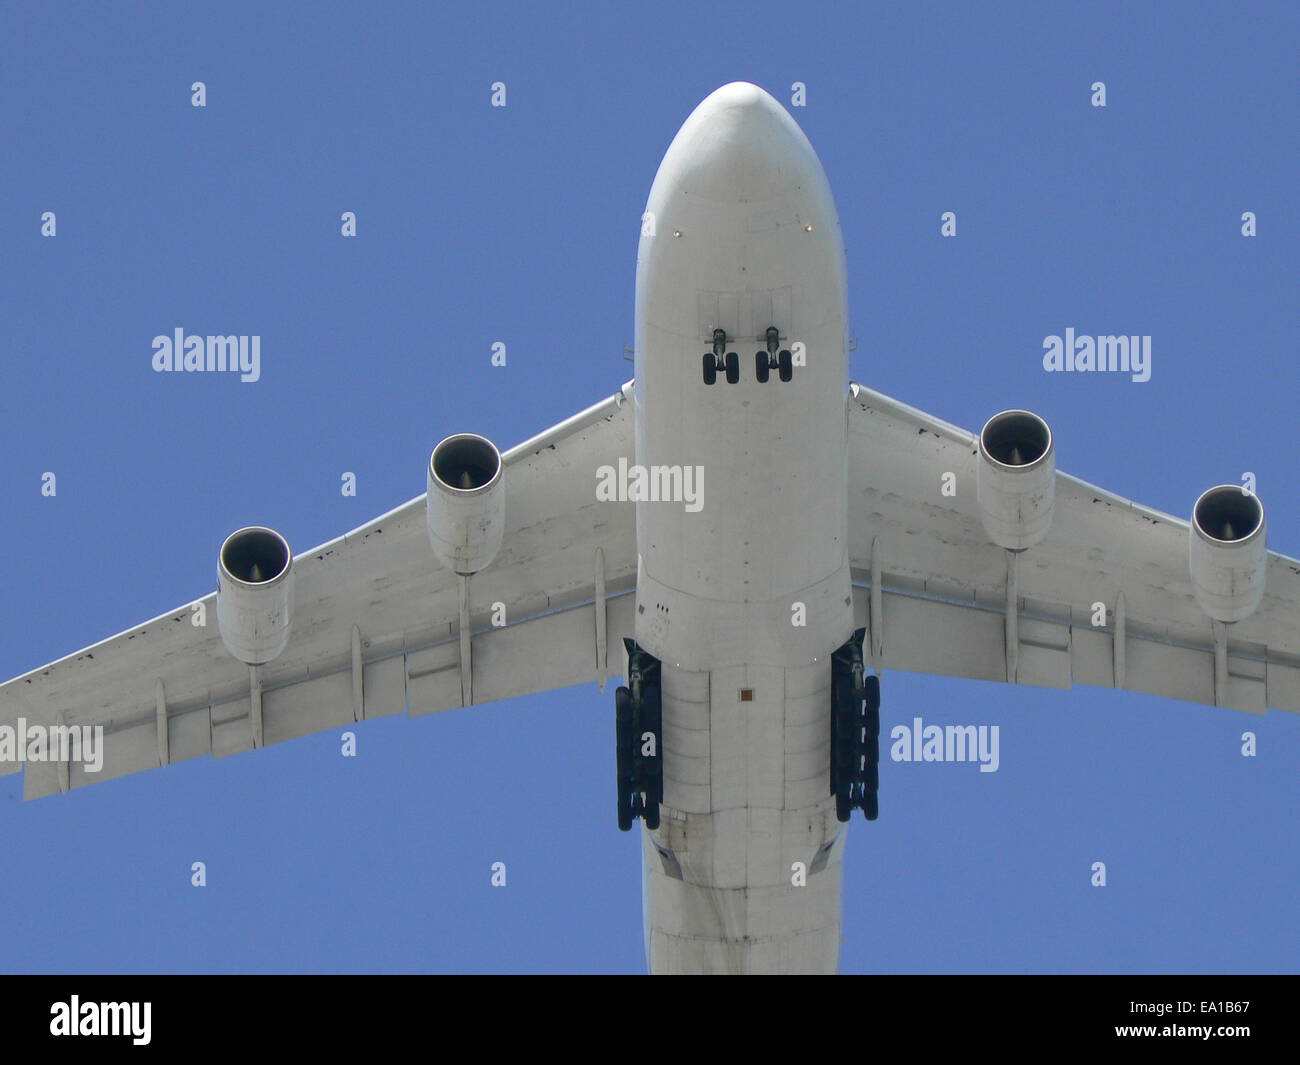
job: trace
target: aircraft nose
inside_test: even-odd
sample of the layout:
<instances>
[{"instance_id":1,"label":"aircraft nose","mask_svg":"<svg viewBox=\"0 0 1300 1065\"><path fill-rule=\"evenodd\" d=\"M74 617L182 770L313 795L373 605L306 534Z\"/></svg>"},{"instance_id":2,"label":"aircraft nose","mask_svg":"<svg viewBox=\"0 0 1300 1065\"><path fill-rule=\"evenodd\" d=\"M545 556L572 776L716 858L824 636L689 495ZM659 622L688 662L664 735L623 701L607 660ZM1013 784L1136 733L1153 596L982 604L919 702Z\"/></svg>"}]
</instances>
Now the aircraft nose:
<instances>
[{"instance_id":1,"label":"aircraft nose","mask_svg":"<svg viewBox=\"0 0 1300 1065\"><path fill-rule=\"evenodd\" d=\"M677 186L688 195L721 202L766 202L784 195L821 169L811 145L784 107L761 87L745 82L735 82L720 87L701 102L682 127L668 153Z\"/></svg>"}]
</instances>

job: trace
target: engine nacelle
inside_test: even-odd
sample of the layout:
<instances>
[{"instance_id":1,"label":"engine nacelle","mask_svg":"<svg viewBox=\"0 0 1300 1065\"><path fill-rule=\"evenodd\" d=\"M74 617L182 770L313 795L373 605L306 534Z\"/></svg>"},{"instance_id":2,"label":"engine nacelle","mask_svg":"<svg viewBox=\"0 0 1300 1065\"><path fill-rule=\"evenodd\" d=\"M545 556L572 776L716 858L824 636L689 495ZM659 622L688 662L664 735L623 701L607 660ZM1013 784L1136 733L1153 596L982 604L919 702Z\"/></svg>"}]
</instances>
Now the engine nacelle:
<instances>
[{"instance_id":1,"label":"engine nacelle","mask_svg":"<svg viewBox=\"0 0 1300 1065\"><path fill-rule=\"evenodd\" d=\"M1257 496L1238 485L1227 484L1211 488L1200 496L1194 506L1190 526L1189 568L1195 597L1206 614L1218 621L1233 622L1245 619L1258 607L1263 595L1267 560L1266 527L1263 505Z\"/></svg>"},{"instance_id":2,"label":"engine nacelle","mask_svg":"<svg viewBox=\"0 0 1300 1065\"><path fill-rule=\"evenodd\" d=\"M283 652L289 640L292 608L292 552L285 538L267 527L254 526L240 529L228 536L220 549L217 573L217 615L220 634L227 649L236 659L250 665L260 665L274 660Z\"/></svg>"},{"instance_id":3,"label":"engine nacelle","mask_svg":"<svg viewBox=\"0 0 1300 1065\"><path fill-rule=\"evenodd\" d=\"M486 568L496 556L503 538L505 519L501 453L492 442L478 434L458 434L446 438L434 448L428 468L427 522L430 542L435 555L446 567L459 574L468 575Z\"/></svg>"},{"instance_id":4,"label":"engine nacelle","mask_svg":"<svg viewBox=\"0 0 1300 1065\"><path fill-rule=\"evenodd\" d=\"M989 419L979 435L979 459L977 477L977 496L985 529L994 544L1010 550L1023 550L1041 541L1049 531L1054 511L1055 466L1053 437L1047 423L1035 414L1021 410L1006 410Z\"/></svg>"}]
</instances>

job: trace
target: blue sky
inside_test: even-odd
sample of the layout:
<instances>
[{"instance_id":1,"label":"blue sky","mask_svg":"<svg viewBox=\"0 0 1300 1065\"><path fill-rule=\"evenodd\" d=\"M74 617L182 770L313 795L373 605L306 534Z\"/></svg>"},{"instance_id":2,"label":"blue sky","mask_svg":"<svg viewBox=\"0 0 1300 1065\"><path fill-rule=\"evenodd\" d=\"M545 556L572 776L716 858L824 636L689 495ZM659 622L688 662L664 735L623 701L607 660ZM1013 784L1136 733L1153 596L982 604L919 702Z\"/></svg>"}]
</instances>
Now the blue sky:
<instances>
[{"instance_id":1,"label":"blue sky","mask_svg":"<svg viewBox=\"0 0 1300 1065\"><path fill-rule=\"evenodd\" d=\"M1 433L0 677L14 676L212 590L217 546L238 525L264 521L307 549L421 493L430 446L452 431L479 431L507 448L615 391L631 374L635 256L641 212L660 158L690 109L723 82L751 79L788 104L794 81L807 84L807 106L792 110L820 155L835 193L848 252L853 378L970 429L1009 405L1037 410L1053 425L1059 468L1180 516L1205 487L1255 473L1273 549L1300 556L1295 385L1299 14L1284 4L822 5L759 2L729 5L428 5L8 5L0 16L0 330L5 346ZM364 724L353 760L332 732L218 762L206 759L25 805L19 776L0 777L0 971L643 971L639 842L615 829L612 691L589 686L472 710ZM1082 687L1065 693L887 673L882 722L999 724L1002 766L883 764L880 821L853 823L845 861L843 971L1294 972L1300 944L1296 824L1300 718L1278 712L1255 716ZM262 336L261 381L151 372L152 338L175 329ZM1042 338L1065 331L1152 335L1152 380L1043 372ZM939 237L941 212L957 212L958 237ZM193 860L207 863L208 887L189 886ZM358 474L357 498L339 495L343 470ZM506 82L508 107L489 107L492 82ZM40 237L41 212L57 212L57 237ZM1107 862L1109 886L1089 886L1095 860ZM1240 756L1244 730L1257 732L1259 756ZM507 887L489 886L492 862L507 863ZM57 473L58 497L40 496L42 472ZM339 236L339 214L351 210L359 236ZM508 366L489 365L492 342L507 343ZM193 81L206 82L207 108L190 107ZM1256 212L1258 237L1240 235L1242 212ZM1088 103L1096 80L1107 83L1107 108Z\"/></svg>"}]
</instances>

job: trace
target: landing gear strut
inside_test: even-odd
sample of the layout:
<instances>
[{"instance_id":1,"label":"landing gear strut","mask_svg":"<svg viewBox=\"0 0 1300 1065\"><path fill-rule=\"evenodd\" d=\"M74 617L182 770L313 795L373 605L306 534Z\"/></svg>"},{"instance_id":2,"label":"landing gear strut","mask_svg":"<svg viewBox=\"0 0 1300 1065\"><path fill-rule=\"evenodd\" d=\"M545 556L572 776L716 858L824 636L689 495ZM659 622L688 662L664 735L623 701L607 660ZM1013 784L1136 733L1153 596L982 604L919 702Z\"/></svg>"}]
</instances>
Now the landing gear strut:
<instances>
[{"instance_id":1,"label":"landing gear strut","mask_svg":"<svg viewBox=\"0 0 1300 1065\"><path fill-rule=\"evenodd\" d=\"M658 829L663 795L661 663L642 649L631 639L624 639L629 658L629 686L620 686L615 692L618 795L618 821L620 830L629 831L635 818L642 817L651 830Z\"/></svg>"},{"instance_id":2,"label":"landing gear strut","mask_svg":"<svg viewBox=\"0 0 1300 1065\"><path fill-rule=\"evenodd\" d=\"M716 381L718 371L723 369L728 383L733 384L739 382L739 357L737 353L725 351L727 340L725 329L715 328L713 335L712 352L706 352L703 356L702 370L704 383L712 386Z\"/></svg>"},{"instance_id":3,"label":"landing gear strut","mask_svg":"<svg viewBox=\"0 0 1300 1065\"><path fill-rule=\"evenodd\" d=\"M836 799L837 819L842 822L849 821L853 808L862 809L867 820L875 820L878 816L879 717L880 697L879 679L876 675L865 676L862 648L866 629L858 629L847 643L832 654L832 716L830 788Z\"/></svg>"},{"instance_id":4,"label":"landing gear strut","mask_svg":"<svg viewBox=\"0 0 1300 1065\"><path fill-rule=\"evenodd\" d=\"M779 349L779 330L775 327L768 327L765 334L766 351L758 351L755 355L756 376L759 383L767 383L771 369L777 369L781 381L786 382L791 381L793 369L792 355L789 350Z\"/></svg>"}]
</instances>

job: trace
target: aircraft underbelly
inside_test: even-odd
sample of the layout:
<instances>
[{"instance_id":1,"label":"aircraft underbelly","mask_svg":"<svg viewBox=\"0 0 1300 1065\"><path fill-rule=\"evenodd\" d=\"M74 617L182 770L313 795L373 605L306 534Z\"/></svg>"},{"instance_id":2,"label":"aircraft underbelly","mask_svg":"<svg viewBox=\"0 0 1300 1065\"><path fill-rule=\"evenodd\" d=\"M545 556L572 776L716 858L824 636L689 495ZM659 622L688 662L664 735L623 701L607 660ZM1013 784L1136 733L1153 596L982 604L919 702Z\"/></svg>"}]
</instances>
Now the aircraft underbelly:
<instances>
[{"instance_id":1,"label":"aircraft underbelly","mask_svg":"<svg viewBox=\"0 0 1300 1065\"><path fill-rule=\"evenodd\" d=\"M638 257L635 402L637 464L656 485L690 485L691 493L638 499L637 644L662 662L664 792L659 829L642 831L647 949L652 972L833 972L838 960L842 832L830 791L831 654L854 629L847 547L847 412L844 263L837 217L821 165L794 123L774 102L736 97L690 118L668 151L652 189ZM785 369L758 367L770 327ZM703 362L719 339L724 363L711 375Z\"/></svg>"},{"instance_id":2,"label":"aircraft underbelly","mask_svg":"<svg viewBox=\"0 0 1300 1065\"><path fill-rule=\"evenodd\" d=\"M831 662L826 657L798 668L750 663L700 672L665 668L662 675L664 793L659 830L642 833L650 968L656 972L831 972L836 968L839 943L841 859L844 835L828 790Z\"/></svg>"}]
</instances>

